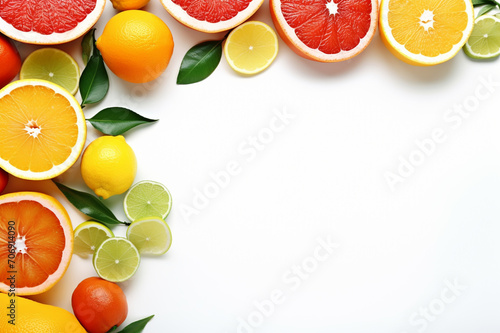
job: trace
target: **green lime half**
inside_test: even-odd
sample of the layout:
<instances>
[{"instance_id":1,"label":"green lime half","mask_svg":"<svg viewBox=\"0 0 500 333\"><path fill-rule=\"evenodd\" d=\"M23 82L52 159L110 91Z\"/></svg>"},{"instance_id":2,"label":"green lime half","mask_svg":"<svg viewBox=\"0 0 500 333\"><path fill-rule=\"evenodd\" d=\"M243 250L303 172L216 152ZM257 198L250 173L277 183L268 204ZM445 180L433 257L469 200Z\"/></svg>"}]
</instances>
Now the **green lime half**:
<instances>
[{"instance_id":1,"label":"green lime half","mask_svg":"<svg viewBox=\"0 0 500 333\"><path fill-rule=\"evenodd\" d=\"M103 241L109 238L114 236L113 232L109 228L102 224L97 222L91 221L87 221L77 226L74 231L74 248L73 253L78 255L83 258L87 258L89 254L90 255L94 254L95 250L100 246Z\"/></svg>"},{"instance_id":2,"label":"green lime half","mask_svg":"<svg viewBox=\"0 0 500 333\"><path fill-rule=\"evenodd\" d=\"M134 275L140 264L140 256L139 252L132 242L125 238L119 237L113 237L105 240L94 253L93 260L94 267L98 275L102 278L112 282L121 282L127 280Z\"/></svg>"},{"instance_id":3,"label":"green lime half","mask_svg":"<svg viewBox=\"0 0 500 333\"><path fill-rule=\"evenodd\" d=\"M132 221L146 217L157 216L165 219L171 210L172 200L170 192L163 184L153 181L146 180L137 183L130 188L124 199L124 208L126 216Z\"/></svg>"},{"instance_id":4,"label":"green lime half","mask_svg":"<svg viewBox=\"0 0 500 333\"><path fill-rule=\"evenodd\" d=\"M161 255L168 251L172 242L172 236L170 228L164 220L160 217L148 217L150 218L145 218L134 221L127 229L126 236L138 249L141 254Z\"/></svg>"},{"instance_id":5,"label":"green lime half","mask_svg":"<svg viewBox=\"0 0 500 333\"><path fill-rule=\"evenodd\" d=\"M42 79L59 85L74 95L78 90L80 71L79 67L75 60L67 53L58 49L52 48L42 48L31 53L25 60L22 65L20 73L20 79Z\"/></svg>"},{"instance_id":6,"label":"green lime half","mask_svg":"<svg viewBox=\"0 0 500 333\"><path fill-rule=\"evenodd\" d=\"M475 21L474 27L471 35L464 47L464 52L470 57L476 59L488 59L496 57L500 55L500 18L493 15L484 15L477 18Z\"/></svg>"}]
</instances>

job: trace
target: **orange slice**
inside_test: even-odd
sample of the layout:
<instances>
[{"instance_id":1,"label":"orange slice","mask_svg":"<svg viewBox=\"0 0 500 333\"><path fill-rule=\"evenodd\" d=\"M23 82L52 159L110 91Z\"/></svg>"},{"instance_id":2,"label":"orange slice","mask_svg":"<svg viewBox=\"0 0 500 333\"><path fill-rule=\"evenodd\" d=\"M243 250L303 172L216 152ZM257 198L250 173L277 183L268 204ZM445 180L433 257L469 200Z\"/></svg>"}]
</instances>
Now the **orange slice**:
<instances>
[{"instance_id":1,"label":"orange slice","mask_svg":"<svg viewBox=\"0 0 500 333\"><path fill-rule=\"evenodd\" d=\"M0 196L0 292L10 293L12 288L17 295L29 295L38 294L46 291L56 284L62 277L68 268L71 259L73 248L73 235L71 221L64 207L54 198L45 194L34 192L18 192Z\"/></svg>"},{"instance_id":2,"label":"orange slice","mask_svg":"<svg viewBox=\"0 0 500 333\"><path fill-rule=\"evenodd\" d=\"M6 171L20 178L34 180L48 179L58 176L74 164L78 158L84 146L86 135L86 125L84 116L80 106L74 97L67 91L55 84L41 80L20 80L12 83L0 90L0 167Z\"/></svg>"},{"instance_id":3,"label":"orange slice","mask_svg":"<svg viewBox=\"0 0 500 333\"><path fill-rule=\"evenodd\" d=\"M425 0L417 1L395 0L382 0L379 20L381 37L387 48L398 58L412 65L428 66L442 63L454 57L467 41L472 31L474 20L474 14L471 0Z\"/></svg>"}]
</instances>

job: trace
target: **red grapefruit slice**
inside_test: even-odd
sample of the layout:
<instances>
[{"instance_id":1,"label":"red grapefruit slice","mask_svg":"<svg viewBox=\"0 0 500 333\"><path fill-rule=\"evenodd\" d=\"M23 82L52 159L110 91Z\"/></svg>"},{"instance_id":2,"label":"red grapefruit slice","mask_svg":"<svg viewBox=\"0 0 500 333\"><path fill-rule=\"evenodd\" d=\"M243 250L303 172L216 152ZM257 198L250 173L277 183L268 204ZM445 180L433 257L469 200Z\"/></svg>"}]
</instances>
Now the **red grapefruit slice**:
<instances>
[{"instance_id":1,"label":"red grapefruit slice","mask_svg":"<svg viewBox=\"0 0 500 333\"><path fill-rule=\"evenodd\" d=\"M337 62L349 59L359 54L367 47L375 33L378 21L378 0L270 0L271 15L275 26L280 36L294 52L305 58L322 62Z\"/></svg>"},{"instance_id":2,"label":"red grapefruit slice","mask_svg":"<svg viewBox=\"0 0 500 333\"><path fill-rule=\"evenodd\" d=\"M264 0L161 0L164 7L173 17L181 23L193 29L203 32L214 33L229 30L241 24L254 14L262 4Z\"/></svg>"},{"instance_id":3,"label":"red grapefruit slice","mask_svg":"<svg viewBox=\"0 0 500 333\"><path fill-rule=\"evenodd\" d=\"M21 42L35 44L58 44L71 41L85 34L97 21L103 12L105 5L105 0L5 0L0 2L0 31L11 38Z\"/></svg>"}]
</instances>

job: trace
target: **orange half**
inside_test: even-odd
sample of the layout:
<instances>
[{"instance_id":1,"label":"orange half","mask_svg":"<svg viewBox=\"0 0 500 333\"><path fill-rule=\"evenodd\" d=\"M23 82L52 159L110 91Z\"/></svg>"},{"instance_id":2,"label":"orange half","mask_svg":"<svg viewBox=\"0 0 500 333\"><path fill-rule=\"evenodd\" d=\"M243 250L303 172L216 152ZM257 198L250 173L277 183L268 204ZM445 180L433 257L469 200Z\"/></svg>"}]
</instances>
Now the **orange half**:
<instances>
[{"instance_id":1,"label":"orange half","mask_svg":"<svg viewBox=\"0 0 500 333\"><path fill-rule=\"evenodd\" d=\"M50 179L59 175L72 166L77 160L84 146L86 137L86 125L84 115L79 104L71 94L59 86L43 80L18 80L0 90L0 167L19 178L34 180Z\"/></svg>"}]
</instances>

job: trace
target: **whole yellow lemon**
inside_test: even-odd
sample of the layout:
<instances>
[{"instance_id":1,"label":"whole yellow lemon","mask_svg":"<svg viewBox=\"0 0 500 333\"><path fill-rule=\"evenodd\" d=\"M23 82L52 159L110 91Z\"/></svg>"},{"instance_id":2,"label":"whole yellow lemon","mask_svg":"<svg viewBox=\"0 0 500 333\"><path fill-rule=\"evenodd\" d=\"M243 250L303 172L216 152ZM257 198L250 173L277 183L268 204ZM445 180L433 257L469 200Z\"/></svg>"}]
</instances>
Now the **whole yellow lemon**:
<instances>
[{"instance_id":1,"label":"whole yellow lemon","mask_svg":"<svg viewBox=\"0 0 500 333\"><path fill-rule=\"evenodd\" d=\"M113 7L118 10L122 11L126 10L139 9L145 6L149 3L149 0L111 0Z\"/></svg>"},{"instance_id":2,"label":"whole yellow lemon","mask_svg":"<svg viewBox=\"0 0 500 333\"><path fill-rule=\"evenodd\" d=\"M134 181L137 169L137 164L136 157L132 148L128 145L123 136L102 136L90 143L83 154L81 162L81 172L84 182L99 196L106 199L113 195L121 194L128 190Z\"/></svg>"},{"instance_id":3,"label":"whole yellow lemon","mask_svg":"<svg viewBox=\"0 0 500 333\"><path fill-rule=\"evenodd\" d=\"M128 10L119 13L111 18L106 25L102 34L96 41L96 45L102 55L104 61L113 73L122 79L134 83L143 83L151 81L159 77L166 69L173 52L174 44L172 35L167 25L158 17L151 13L140 10Z\"/></svg>"},{"instance_id":4,"label":"whole yellow lemon","mask_svg":"<svg viewBox=\"0 0 500 333\"><path fill-rule=\"evenodd\" d=\"M69 332L76 333L86 333L86 330L83 328L74 315L64 309L54 306L40 303L18 296L14 297L10 297L6 294L0 292L0 306L4 312L3 318L0 321L0 332L5 333L32 333L36 332L53 333Z\"/></svg>"}]
</instances>

